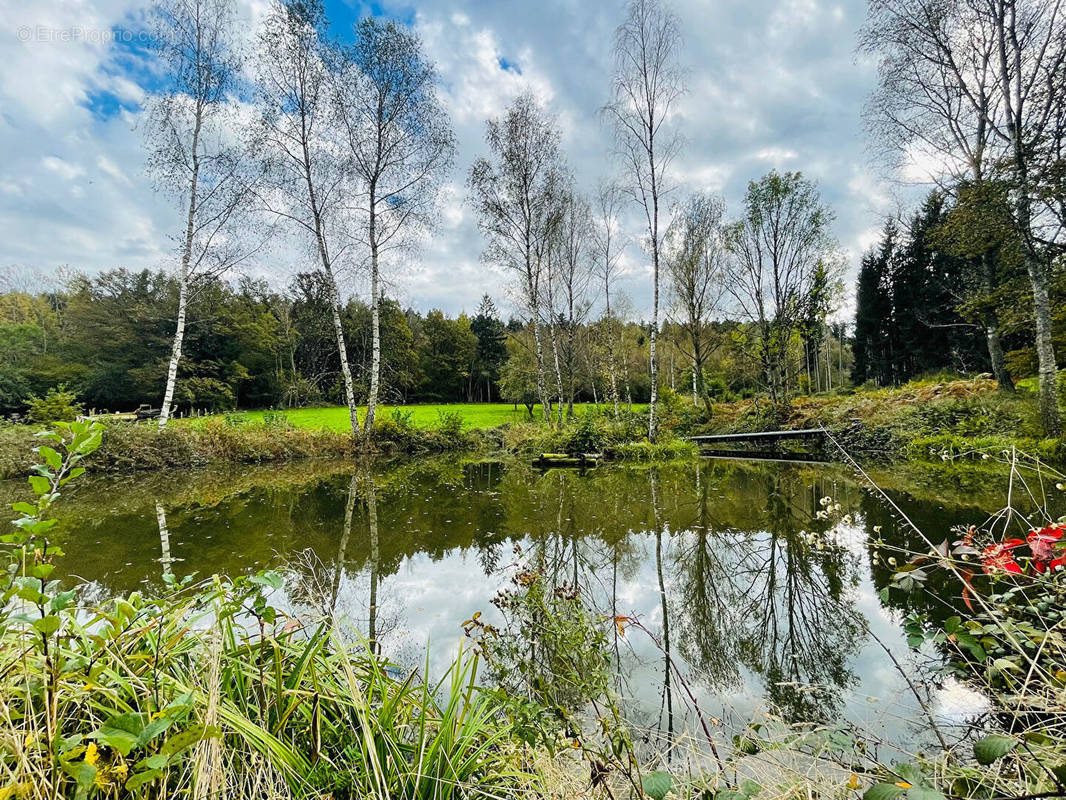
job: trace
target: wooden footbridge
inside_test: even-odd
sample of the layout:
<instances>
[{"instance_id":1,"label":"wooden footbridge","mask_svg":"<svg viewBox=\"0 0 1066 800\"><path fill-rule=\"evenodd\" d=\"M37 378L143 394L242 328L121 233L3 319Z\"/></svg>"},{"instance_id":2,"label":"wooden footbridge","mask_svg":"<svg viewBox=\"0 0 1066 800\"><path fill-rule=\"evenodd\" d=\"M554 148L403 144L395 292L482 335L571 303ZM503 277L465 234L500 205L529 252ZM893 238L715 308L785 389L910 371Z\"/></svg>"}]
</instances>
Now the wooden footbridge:
<instances>
[{"instance_id":1,"label":"wooden footbridge","mask_svg":"<svg viewBox=\"0 0 1066 800\"><path fill-rule=\"evenodd\" d=\"M713 446L718 444L735 443L771 444L781 441L792 440L801 440L816 443L824 442L825 434L824 429L818 428L806 429L782 430L775 431L747 432L690 436L689 440L699 445Z\"/></svg>"},{"instance_id":2,"label":"wooden footbridge","mask_svg":"<svg viewBox=\"0 0 1066 800\"><path fill-rule=\"evenodd\" d=\"M725 458L758 458L776 461L785 455L787 460L821 461L828 450L826 432L823 428L800 429L734 433L690 436L689 440L698 445L703 456ZM803 445L802 450L780 448L780 444L785 442L797 442ZM750 447L733 447L733 445L747 445Z\"/></svg>"}]
</instances>

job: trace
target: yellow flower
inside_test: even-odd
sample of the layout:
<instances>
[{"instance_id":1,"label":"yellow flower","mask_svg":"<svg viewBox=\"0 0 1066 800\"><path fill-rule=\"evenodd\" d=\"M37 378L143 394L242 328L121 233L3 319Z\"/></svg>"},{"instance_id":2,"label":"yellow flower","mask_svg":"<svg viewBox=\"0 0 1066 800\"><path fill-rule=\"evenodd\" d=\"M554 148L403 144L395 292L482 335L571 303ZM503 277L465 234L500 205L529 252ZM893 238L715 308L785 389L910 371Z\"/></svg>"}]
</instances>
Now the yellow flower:
<instances>
[{"instance_id":1,"label":"yellow flower","mask_svg":"<svg viewBox=\"0 0 1066 800\"><path fill-rule=\"evenodd\" d=\"M98 747L94 742L90 742L86 747L85 756L85 762L91 765L96 766L100 761L100 756Z\"/></svg>"}]
</instances>

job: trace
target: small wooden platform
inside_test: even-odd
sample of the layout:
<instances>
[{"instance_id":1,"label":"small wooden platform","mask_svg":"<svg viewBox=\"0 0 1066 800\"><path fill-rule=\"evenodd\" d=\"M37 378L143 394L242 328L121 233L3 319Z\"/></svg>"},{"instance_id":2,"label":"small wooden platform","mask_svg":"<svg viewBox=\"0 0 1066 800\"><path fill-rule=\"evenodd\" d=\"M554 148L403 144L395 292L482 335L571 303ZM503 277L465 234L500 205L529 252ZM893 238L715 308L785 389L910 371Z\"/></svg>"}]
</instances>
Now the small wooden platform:
<instances>
[{"instance_id":1,"label":"small wooden platform","mask_svg":"<svg viewBox=\"0 0 1066 800\"><path fill-rule=\"evenodd\" d=\"M572 468L583 468L595 466L604 458L601 453L580 454L554 453L543 453L533 461L533 466L541 468L563 467Z\"/></svg>"}]
</instances>

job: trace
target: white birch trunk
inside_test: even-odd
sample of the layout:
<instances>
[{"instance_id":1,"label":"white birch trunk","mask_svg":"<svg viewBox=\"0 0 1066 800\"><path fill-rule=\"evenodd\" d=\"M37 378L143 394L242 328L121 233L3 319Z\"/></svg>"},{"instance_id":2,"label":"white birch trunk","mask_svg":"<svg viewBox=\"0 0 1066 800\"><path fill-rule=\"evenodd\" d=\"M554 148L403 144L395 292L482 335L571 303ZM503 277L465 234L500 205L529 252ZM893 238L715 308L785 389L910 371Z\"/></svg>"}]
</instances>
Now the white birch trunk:
<instances>
[{"instance_id":1,"label":"white birch trunk","mask_svg":"<svg viewBox=\"0 0 1066 800\"><path fill-rule=\"evenodd\" d=\"M372 354L370 383L366 414L364 421L364 437L366 441L370 440L377 407L379 388L381 344L380 339L380 291L378 249L376 226L375 200L371 197L371 207L369 225L369 234L371 250L371 305L372 327Z\"/></svg>"}]
</instances>

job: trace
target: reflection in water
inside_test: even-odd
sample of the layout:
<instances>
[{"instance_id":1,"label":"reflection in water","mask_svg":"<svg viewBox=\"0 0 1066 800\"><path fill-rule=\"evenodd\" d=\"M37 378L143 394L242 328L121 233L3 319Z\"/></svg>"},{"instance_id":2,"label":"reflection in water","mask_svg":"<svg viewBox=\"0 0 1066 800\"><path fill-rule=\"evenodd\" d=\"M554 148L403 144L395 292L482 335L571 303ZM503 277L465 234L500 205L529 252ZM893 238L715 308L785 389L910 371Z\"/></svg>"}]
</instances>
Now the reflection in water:
<instances>
[{"instance_id":1,"label":"reflection in water","mask_svg":"<svg viewBox=\"0 0 1066 800\"><path fill-rule=\"evenodd\" d=\"M155 504L157 522L159 533L161 556L159 560L163 576L172 575L172 566L175 561L171 554L169 529L168 528L165 510L162 504L158 500Z\"/></svg>"},{"instance_id":2,"label":"reflection in water","mask_svg":"<svg viewBox=\"0 0 1066 800\"><path fill-rule=\"evenodd\" d=\"M273 565L295 565L301 579L289 588L291 602L318 609L338 626L354 626L390 657L420 661L425 642L432 641L431 658L449 659L463 620L479 609L491 616L490 600L508 578L514 543L543 558L558 583L576 586L606 619L635 615L656 638L614 635L612 646L619 689L643 721L669 735L691 725L683 700L691 687L708 715L749 715L768 701L793 720L866 715L866 697L908 696L881 649L867 634L865 624L895 652L906 652L904 638L888 614L868 613L879 607L876 591L890 579L882 566L871 572L865 540L873 525L884 526L884 538L905 539L885 510L840 467L697 461L652 468L620 466L590 470L587 474L558 470L539 473L522 463L463 463L453 458L352 472L351 464L316 463L185 475L146 476L134 486L120 479L87 480L58 507L58 529L71 564L103 594L160 582L160 572L240 574ZM983 520L982 510L896 492L892 496L922 528L933 531ZM816 520L819 498L829 495L855 520L852 526ZM385 589L393 596L389 625L380 618ZM942 498L946 481L929 479L928 483ZM921 713L912 701L899 714ZM920 494L924 484L918 480L907 487Z\"/></svg>"}]
</instances>

